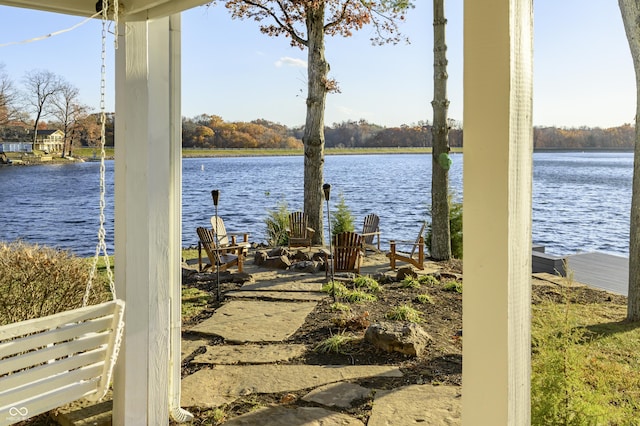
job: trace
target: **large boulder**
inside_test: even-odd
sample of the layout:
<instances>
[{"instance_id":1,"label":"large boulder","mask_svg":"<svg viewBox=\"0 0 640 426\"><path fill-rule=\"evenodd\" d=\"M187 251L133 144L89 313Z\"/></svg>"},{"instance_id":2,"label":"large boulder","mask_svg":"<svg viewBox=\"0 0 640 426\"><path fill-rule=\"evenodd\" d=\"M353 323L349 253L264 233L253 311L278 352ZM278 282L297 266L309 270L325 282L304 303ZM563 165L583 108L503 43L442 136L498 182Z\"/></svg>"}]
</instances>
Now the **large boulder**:
<instances>
[{"instance_id":1,"label":"large boulder","mask_svg":"<svg viewBox=\"0 0 640 426\"><path fill-rule=\"evenodd\" d=\"M311 258L310 253L302 251L303 250L299 250L292 256L291 256L295 261L300 262L305 262L311 260Z\"/></svg>"},{"instance_id":2,"label":"large boulder","mask_svg":"<svg viewBox=\"0 0 640 426\"><path fill-rule=\"evenodd\" d=\"M406 277L417 278L417 273L410 267L402 267L398 269L396 276L396 280L398 281L402 281Z\"/></svg>"},{"instance_id":3,"label":"large boulder","mask_svg":"<svg viewBox=\"0 0 640 426\"><path fill-rule=\"evenodd\" d=\"M292 256L292 254L288 249L284 247L278 246L279 247L275 247L268 251L268 257L277 257L281 256L290 257Z\"/></svg>"},{"instance_id":4,"label":"large boulder","mask_svg":"<svg viewBox=\"0 0 640 426\"><path fill-rule=\"evenodd\" d=\"M264 262L262 266L268 268L283 269L287 269L291 266L291 262L288 257L284 256L275 256L273 257L268 257Z\"/></svg>"},{"instance_id":5,"label":"large boulder","mask_svg":"<svg viewBox=\"0 0 640 426\"><path fill-rule=\"evenodd\" d=\"M365 340L376 347L389 352L397 352L412 356L420 357L423 353L427 346L431 343L432 339L418 324L412 323L381 322L370 325L365 333Z\"/></svg>"},{"instance_id":6,"label":"large boulder","mask_svg":"<svg viewBox=\"0 0 640 426\"><path fill-rule=\"evenodd\" d=\"M268 257L268 253L263 250L259 250L255 252L254 257L254 264L257 266L261 266L264 264Z\"/></svg>"},{"instance_id":7,"label":"large boulder","mask_svg":"<svg viewBox=\"0 0 640 426\"><path fill-rule=\"evenodd\" d=\"M318 272L319 268L319 264L320 263L308 260L307 261L303 261L297 262L292 265L292 269L302 272L314 273Z\"/></svg>"}]
</instances>

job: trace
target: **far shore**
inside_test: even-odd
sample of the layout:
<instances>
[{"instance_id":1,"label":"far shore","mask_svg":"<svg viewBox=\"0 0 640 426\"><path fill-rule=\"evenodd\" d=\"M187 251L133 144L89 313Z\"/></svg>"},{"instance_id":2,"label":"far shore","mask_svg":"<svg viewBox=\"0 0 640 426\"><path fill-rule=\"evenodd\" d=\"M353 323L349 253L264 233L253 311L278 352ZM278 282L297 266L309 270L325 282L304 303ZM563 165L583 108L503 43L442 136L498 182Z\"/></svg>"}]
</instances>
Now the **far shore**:
<instances>
[{"instance_id":1,"label":"far shore","mask_svg":"<svg viewBox=\"0 0 640 426\"><path fill-rule=\"evenodd\" d=\"M248 157L273 156L303 156L303 149L261 149L257 148L209 149L182 148L182 158ZM63 158L58 154L46 154L39 152L33 154L11 153L6 153L7 157L13 161L13 165L37 165L53 163L61 163L73 161L100 161L99 154L94 148L78 148L73 151L72 156ZM335 155L385 155L408 154L432 154L432 147L393 147L367 148L326 148L324 152L326 156ZM633 152L634 148L582 148L576 149L559 147L557 148L536 148L533 152ZM112 161L115 157L114 148L105 148L105 159ZM452 147L451 154L462 154L464 149L460 147Z\"/></svg>"},{"instance_id":2,"label":"far shore","mask_svg":"<svg viewBox=\"0 0 640 426\"><path fill-rule=\"evenodd\" d=\"M273 156L303 156L303 149L256 149L243 148L235 149L204 149L182 148L182 158L244 157ZM100 161L99 154L94 148L76 148L70 157L61 158L60 154L54 154L46 155L40 151L33 154L11 153L6 153L14 164L33 165L74 161ZM407 147L388 148L325 148L325 155L370 155L409 154L431 154L432 147L421 147L417 148ZM115 156L114 148L105 148L105 159L113 160ZM462 148L452 148L451 153L462 153Z\"/></svg>"}]
</instances>

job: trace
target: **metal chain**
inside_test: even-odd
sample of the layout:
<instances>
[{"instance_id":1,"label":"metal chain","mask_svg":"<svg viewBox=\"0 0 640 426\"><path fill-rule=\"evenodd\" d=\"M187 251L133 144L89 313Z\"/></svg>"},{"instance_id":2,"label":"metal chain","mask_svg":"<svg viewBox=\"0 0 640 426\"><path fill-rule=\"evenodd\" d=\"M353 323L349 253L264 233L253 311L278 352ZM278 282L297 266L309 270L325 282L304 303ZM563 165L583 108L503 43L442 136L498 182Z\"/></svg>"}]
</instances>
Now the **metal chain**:
<instances>
[{"instance_id":1,"label":"metal chain","mask_svg":"<svg viewBox=\"0 0 640 426\"><path fill-rule=\"evenodd\" d=\"M102 31L101 38L102 42L101 49L101 71L100 94L100 183L99 190L100 194L99 209L99 219L98 242L93 260L87 285L83 299L82 306L87 306L93 281L96 275L98 261L102 252L105 265L109 286L113 299L116 299L116 292L113 274L105 240L106 234L104 223L105 223L105 216L104 212L106 204L105 199L106 188L105 167L105 161L106 153L105 149L106 135L105 129L106 123L106 108L105 103L106 81L106 47L108 18L109 0L102 0ZM117 0L114 5L115 40L116 38L115 46L117 49L118 7Z\"/></svg>"}]
</instances>

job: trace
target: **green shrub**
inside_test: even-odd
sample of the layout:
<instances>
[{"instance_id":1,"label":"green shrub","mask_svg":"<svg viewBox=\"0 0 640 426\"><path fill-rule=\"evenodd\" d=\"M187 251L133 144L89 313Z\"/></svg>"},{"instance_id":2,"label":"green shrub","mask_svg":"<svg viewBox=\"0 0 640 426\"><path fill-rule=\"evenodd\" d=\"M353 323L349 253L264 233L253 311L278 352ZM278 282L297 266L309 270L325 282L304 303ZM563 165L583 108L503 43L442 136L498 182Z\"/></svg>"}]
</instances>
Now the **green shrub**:
<instances>
[{"instance_id":1,"label":"green shrub","mask_svg":"<svg viewBox=\"0 0 640 426\"><path fill-rule=\"evenodd\" d=\"M445 291L454 292L454 291L459 293L462 294L463 285L462 282L461 282L454 280L449 280L442 284L443 285L442 289Z\"/></svg>"},{"instance_id":2,"label":"green shrub","mask_svg":"<svg viewBox=\"0 0 640 426\"><path fill-rule=\"evenodd\" d=\"M314 347L314 351L321 353L344 353L345 346L357 339L354 337L345 335L344 333L339 334L333 335L319 343Z\"/></svg>"},{"instance_id":3,"label":"green shrub","mask_svg":"<svg viewBox=\"0 0 640 426\"><path fill-rule=\"evenodd\" d=\"M348 231L353 232L355 228L354 225L354 218L349 208L346 204L343 193L340 193L338 202L336 205L334 210L331 215L332 216L331 223L332 229L331 231L333 235Z\"/></svg>"},{"instance_id":4,"label":"green shrub","mask_svg":"<svg viewBox=\"0 0 640 426\"><path fill-rule=\"evenodd\" d=\"M426 294L419 294L421 295L417 295L414 299L415 302L422 304L432 304L434 303L430 295Z\"/></svg>"},{"instance_id":5,"label":"green shrub","mask_svg":"<svg viewBox=\"0 0 640 426\"><path fill-rule=\"evenodd\" d=\"M351 307L348 305L343 303L337 302L330 304L330 308L335 311L349 312L351 311Z\"/></svg>"},{"instance_id":6,"label":"green shrub","mask_svg":"<svg viewBox=\"0 0 640 426\"><path fill-rule=\"evenodd\" d=\"M410 276L405 276L403 280L401 282L401 287L404 288L420 288L421 284L419 280Z\"/></svg>"},{"instance_id":7,"label":"green shrub","mask_svg":"<svg viewBox=\"0 0 640 426\"><path fill-rule=\"evenodd\" d=\"M393 320L406 321L416 323L422 322L421 312L415 309L411 305L406 304L392 308L386 315L386 318Z\"/></svg>"},{"instance_id":8,"label":"green shrub","mask_svg":"<svg viewBox=\"0 0 640 426\"><path fill-rule=\"evenodd\" d=\"M463 231L462 227L463 217L463 204L458 202L453 201L453 194L449 193L449 218L450 230L451 252L453 258L462 259L463 255ZM431 251L431 244L432 232L431 223L428 223L426 236L425 237L425 244L428 250Z\"/></svg>"},{"instance_id":9,"label":"green shrub","mask_svg":"<svg viewBox=\"0 0 640 426\"><path fill-rule=\"evenodd\" d=\"M463 215L463 203L450 201L450 220L451 248L453 257L459 259L463 259L463 231L462 227Z\"/></svg>"},{"instance_id":10,"label":"green shrub","mask_svg":"<svg viewBox=\"0 0 640 426\"><path fill-rule=\"evenodd\" d=\"M357 290L353 290L345 292L340 296L351 303L358 303L372 301L376 301L377 297L374 295L365 291Z\"/></svg>"},{"instance_id":11,"label":"green shrub","mask_svg":"<svg viewBox=\"0 0 640 426\"><path fill-rule=\"evenodd\" d=\"M340 297L349 291L345 285L341 282L337 281L331 281L326 283L322 286L321 291L326 293L330 295L334 295L334 292L336 297Z\"/></svg>"},{"instance_id":12,"label":"green shrub","mask_svg":"<svg viewBox=\"0 0 640 426\"><path fill-rule=\"evenodd\" d=\"M272 247L275 247L288 245L288 234L286 230L289 225L289 216L290 212L286 201L279 201L274 210L267 210L267 216L264 221L266 225L266 236L267 244Z\"/></svg>"},{"instance_id":13,"label":"green shrub","mask_svg":"<svg viewBox=\"0 0 640 426\"><path fill-rule=\"evenodd\" d=\"M58 250L45 246L31 245L18 241L10 243L0 243L0 325L46 316L63 311L81 307L91 269L90 261L74 256L70 252ZM88 303L93 304L103 302L110 299L104 273L100 273L93 279L92 290Z\"/></svg>"},{"instance_id":14,"label":"green shrub","mask_svg":"<svg viewBox=\"0 0 640 426\"><path fill-rule=\"evenodd\" d=\"M439 281L435 276L431 275L421 275L418 279L419 283L422 284L430 285L434 285L439 283Z\"/></svg>"},{"instance_id":15,"label":"green shrub","mask_svg":"<svg viewBox=\"0 0 640 426\"><path fill-rule=\"evenodd\" d=\"M353 281L354 287L358 289L362 288L369 292L376 293L380 292L381 288L378 282L374 279L370 277L366 276L357 276Z\"/></svg>"}]
</instances>

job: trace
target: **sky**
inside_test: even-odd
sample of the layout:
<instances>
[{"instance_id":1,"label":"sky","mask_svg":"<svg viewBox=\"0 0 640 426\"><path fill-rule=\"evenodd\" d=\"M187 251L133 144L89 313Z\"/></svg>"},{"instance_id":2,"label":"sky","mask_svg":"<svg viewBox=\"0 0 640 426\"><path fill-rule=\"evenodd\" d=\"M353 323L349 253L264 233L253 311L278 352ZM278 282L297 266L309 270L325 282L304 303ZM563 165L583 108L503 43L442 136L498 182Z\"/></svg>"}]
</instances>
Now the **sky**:
<instances>
[{"instance_id":1,"label":"sky","mask_svg":"<svg viewBox=\"0 0 640 426\"><path fill-rule=\"evenodd\" d=\"M634 122L636 98L634 71L617 0L539 0L534 2L534 125L566 127L611 127ZM306 51L290 46L288 39L263 35L255 21L232 20L223 5L190 9L182 14L182 116L193 117L202 114L218 115L226 121L248 121L263 119L293 127L302 126L305 120L306 76ZM349 38L333 37L326 39L326 56L331 68L330 76L338 81L341 93L328 95L325 113L325 125L360 119L387 127L410 125L432 120L433 80L433 47L432 2L417 0L400 27L410 44L375 46L370 44L371 28L366 27ZM83 103L97 110L99 106L102 23L94 20L58 35L27 43L17 43L70 28L85 20L78 17L0 6L0 62L18 87L25 75L30 70L44 69L59 75L78 88ZM463 122L463 0L448 0L445 5L447 20L449 118ZM106 109L114 110L113 37L108 35Z\"/></svg>"}]
</instances>

